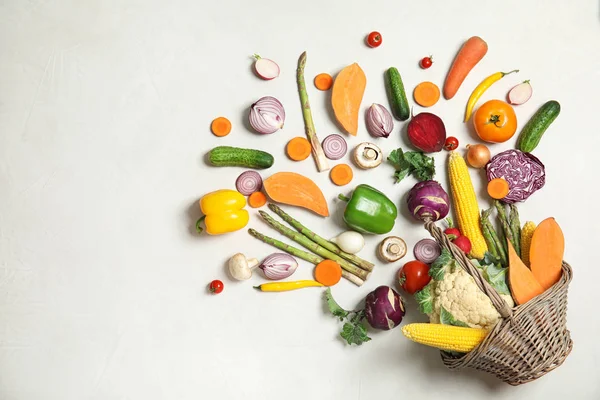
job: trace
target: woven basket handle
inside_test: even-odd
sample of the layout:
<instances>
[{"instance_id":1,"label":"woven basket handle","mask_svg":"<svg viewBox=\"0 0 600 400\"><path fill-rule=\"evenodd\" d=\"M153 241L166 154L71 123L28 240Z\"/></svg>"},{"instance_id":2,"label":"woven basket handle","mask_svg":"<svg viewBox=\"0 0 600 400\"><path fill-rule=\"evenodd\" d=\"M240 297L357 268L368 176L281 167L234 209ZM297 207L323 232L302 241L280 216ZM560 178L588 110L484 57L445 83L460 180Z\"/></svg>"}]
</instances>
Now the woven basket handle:
<instances>
[{"instance_id":1,"label":"woven basket handle","mask_svg":"<svg viewBox=\"0 0 600 400\"><path fill-rule=\"evenodd\" d=\"M488 296L496 309L503 318L506 318L512 315L512 310L496 291L481 274L481 272L469 260L463 251L450 241L446 235L432 221L425 222L425 227L436 241L450 252L458 263L467 273L473 277L476 284L482 292Z\"/></svg>"}]
</instances>

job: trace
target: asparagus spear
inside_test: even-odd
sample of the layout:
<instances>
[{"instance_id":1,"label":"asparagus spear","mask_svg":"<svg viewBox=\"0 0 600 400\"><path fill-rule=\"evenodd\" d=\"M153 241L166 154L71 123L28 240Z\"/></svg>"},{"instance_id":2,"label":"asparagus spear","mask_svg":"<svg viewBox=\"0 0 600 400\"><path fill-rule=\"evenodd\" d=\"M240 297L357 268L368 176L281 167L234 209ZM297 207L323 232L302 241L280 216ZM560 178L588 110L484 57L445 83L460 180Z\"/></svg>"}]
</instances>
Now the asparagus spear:
<instances>
[{"instance_id":1,"label":"asparagus spear","mask_svg":"<svg viewBox=\"0 0 600 400\"><path fill-rule=\"evenodd\" d=\"M279 232L310 250L314 253L323 257L338 262L342 268L351 273L364 280L366 280L369 274L368 272L363 270L357 266L348 262L339 256L320 246L305 236L288 228L274 219L268 214L262 210L258 212L268 224Z\"/></svg>"},{"instance_id":2,"label":"asparagus spear","mask_svg":"<svg viewBox=\"0 0 600 400\"><path fill-rule=\"evenodd\" d=\"M502 266L507 266L508 264L506 245L505 240L501 239L489 219L492 211L491 206L488 210L482 211L482 218L481 216L482 223L486 228L486 230L497 252L497 256L500 258ZM486 235L486 240L488 239Z\"/></svg>"},{"instance_id":3,"label":"asparagus spear","mask_svg":"<svg viewBox=\"0 0 600 400\"><path fill-rule=\"evenodd\" d=\"M307 92L304 74L304 70L306 62L306 52L303 52L298 60L297 75L297 79L298 89L300 97L305 127L305 132L311 144L312 154L319 172L329 170L328 162L318 138L316 134Z\"/></svg>"},{"instance_id":4,"label":"asparagus spear","mask_svg":"<svg viewBox=\"0 0 600 400\"><path fill-rule=\"evenodd\" d=\"M510 204L510 211L509 224L512 231L512 234L515 241L515 250L519 257L521 256L521 226L518 212L517 208L514 204Z\"/></svg>"},{"instance_id":5,"label":"asparagus spear","mask_svg":"<svg viewBox=\"0 0 600 400\"><path fill-rule=\"evenodd\" d=\"M482 210L481 213L480 224L482 231L484 237L488 247L489 251L494 257L499 258L499 254L496 243L493 238L490 230L488 218L489 214L486 214L486 210Z\"/></svg>"},{"instance_id":6,"label":"asparagus spear","mask_svg":"<svg viewBox=\"0 0 600 400\"><path fill-rule=\"evenodd\" d=\"M280 241L262 234L253 229L249 229L248 231L250 235L285 252L309 262L316 265L325 259L321 257L304 251L292 246L286 244ZM342 270L342 276L358 286L361 286L364 282L363 280L345 270Z\"/></svg>"},{"instance_id":7,"label":"asparagus spear","mask_svg":"<svg viewBox=\"0 0 600 400\"><path fill-rule=\"evenodd\" d=\"M367 271L373 271L374 264L362 259L355 255L344 252L335 244L327 240L313 232L298 221L293 218L279 207L277 205L270 203L268 207L299 232L324 248L336 254Z\"/></svg>"},{"instance_id":8,"label":"asparagus spear","mask_svg":"<svg viewBox=\"0 0 600 400\"><path fill-rule=\"evenodd\" d=\"M505 236L511 243L516 250L515 239L512 232L506 213L504 203L497 200L494 203L498 214L498 218L504 231Z\"/></svg>"}]
</instances>

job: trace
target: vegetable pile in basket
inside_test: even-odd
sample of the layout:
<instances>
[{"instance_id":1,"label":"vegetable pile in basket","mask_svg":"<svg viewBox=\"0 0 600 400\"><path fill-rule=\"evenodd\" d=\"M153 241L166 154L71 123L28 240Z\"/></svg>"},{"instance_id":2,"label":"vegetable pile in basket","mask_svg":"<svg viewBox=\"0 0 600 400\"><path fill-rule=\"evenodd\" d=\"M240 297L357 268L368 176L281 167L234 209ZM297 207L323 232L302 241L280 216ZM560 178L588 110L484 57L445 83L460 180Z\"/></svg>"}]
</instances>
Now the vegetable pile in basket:
<instances>
[{"instance_id":1,"label":"vegetable pile in basket","mask_svg":"<svg viewBox=\"0 0 600 400\"><path fill-rule=\"evenodd\" d=\"M252 135L223 115L212 120L211 129L220 145L208 150L208 163L215 167L231 167L234 172L222 186L200 198L202 216L196 223L197 231L212 235L231 234L253 222L247 233L265 244L251 247L255 253L266 251L268 244L278 250L259 259L237 253L230 256L227 266L229 278L240 281L264 278L271 281L253 286L263 293L326 287L324 297L330 313L343 322L340 335L349 344L359 345L370 340L368 327L388 331L400 325L407 310L399 291L381 285L364 297L364 303L351 311L342 308L334 299L331 287L346 281L361 287L375 268L385 269L389 277L395 276L400 290L415 298L419 310L429 318L429 323L412 323L401 328L406 337L419 343L441 349L457 357L477 348L506 315L497 304L503 301L509 308L518 307L545 293L560 281L563 271L564 237L558 224L552 216L538 223L521 221L518 206L544 187L546 180L545 165L531 152L544 147L541 138L560 114L560 104L554 100L541 101L538 111L524 124L520 124L518 106L534 98L531 80L517 80L518 69L505 72L486 71L478 64L490 50L482 38L474 36L465 41L450 66L444 82L406 82L397 66L387 67L383 76L368 76L356 61L339 70L321 72L308 78L315 88L306 85L307 52L300 54L295 75L299 102L285 105L274 95L249 97L247 116L256 144L249 148L233 147L229 136ZM467 128L448 137L444 120L434 109L438 102L452 100L459 91L472 90L462 115L444 115L444 119L458 118L471 125L480 142L461 144L461 140L473 140ZM436 240L425 237L409 244L401 236L409 221L397 224L399 206L428 228ZM316 131L324 122L315 119L309 96L330 108L332 121L340 129L320 141ZM267 81L285 77L275 60L253 55L256 76ZM322 217L331 225L316 233L275 203L301 208L315 215L297 214L302 221ZM317 169L314 174L327 171L332 184L323 187L323 181L298 173L294 164L312 157ZM357 255L366 245L376 244L380 266ZM302 114L305 136L294 136L303 126L287 126L285 116L291 112ZM480 102L491 86L505 88L507 102L500 98ZM392 177L389 188L370 186L375 173ZM441 62L431 56L422 58L413 68L437 68ZM365 41L375 52L382 44L382 34L373 31ZM287 158L278 161L265 149L279 144L284 147ZM386 196L394 181L405 187L403 199ZM363 102L368 83L386 94ZM471 88L463 87L468 74L477 74L480 84ZM224 291L224 282L215 279L208 290L215 295ZM384 264L396 263L409 253L415 257L394 269ZM411 147L399 148L394 145L402 134ZM447 176L447 188L434 179L437 174ZM246 205L259 209L268 203L268 210L249 213ZM476 191L475 179L483 179L484 192ZM320 60L319 65L339 65L339 60ZM333 221L333 210L340 210L341 220ZM409 87L416 105L411 104L405 90ZM516 148L505 145L515 136ZM305 264L315 265L310 277ZM359 184L341 189L357 178ZM302 275L298 280L288 280L293 275ZM235 233L237 243L245 238ZM241 297L253 294L239 291ZM435 156L445 150L446 157ZM418 110L419 105L432 111Z\"/></svg>"}]
</instances>

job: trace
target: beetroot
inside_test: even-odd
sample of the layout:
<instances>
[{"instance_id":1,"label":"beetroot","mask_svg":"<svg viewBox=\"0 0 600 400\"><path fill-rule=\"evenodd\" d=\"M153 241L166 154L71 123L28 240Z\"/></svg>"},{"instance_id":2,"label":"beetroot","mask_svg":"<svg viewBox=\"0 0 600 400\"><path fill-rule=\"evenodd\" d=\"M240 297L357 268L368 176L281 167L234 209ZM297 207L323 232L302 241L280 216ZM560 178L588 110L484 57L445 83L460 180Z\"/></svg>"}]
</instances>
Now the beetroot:
<instances>
[{"instance_id":1,"label":"beetroot","mask_svg":"<svg viewBox=\"0 0 600 400\"><path fill-rule=\"evenodd\" d=\"M408 136L411 143L420 150L426 153L438 152L442 150L446 139L446 131L444 123L437 115L428 112L424 112L412 117L408 125Z\"/></svg>"}]
</instances>

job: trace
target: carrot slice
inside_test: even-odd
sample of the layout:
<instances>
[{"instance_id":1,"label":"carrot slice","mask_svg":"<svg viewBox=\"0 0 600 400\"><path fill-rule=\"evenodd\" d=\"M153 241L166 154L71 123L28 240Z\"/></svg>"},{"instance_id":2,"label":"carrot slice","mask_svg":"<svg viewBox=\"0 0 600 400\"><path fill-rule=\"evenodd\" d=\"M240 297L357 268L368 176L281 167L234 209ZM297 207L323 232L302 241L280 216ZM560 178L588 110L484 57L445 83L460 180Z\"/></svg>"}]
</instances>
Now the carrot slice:
<instances>
[{"instance_id":1,"label":"carrot slice","mask_svg":"<svg viewBox=\"0 0 600 400\"><path fill-rule=\"evenodd\" d=\"M289 141L286 147L286 151L288 156L291 160L298 161L304 160L310 156L311 152L311 147L310 143L306 138L300 137L295 137Z\"/></svg>"},{"instance_id":2,"label":"carrot slice","mask_svg":"<svg viewBox=\"0 0 600 400\"><path fill-rule=\"evenodd\" d=\"M502 199L508 195L510 189L508 183L505 179L501 178L496 178L489 181L487 187L487 191L490 196L494 199L498 199L498 200Z\"/></svg>"},{"instance_id":3,"label":"carrot slice","mask_svg":"<svg viewBox=\"0 0 600 400\"><path fill-rule=\"evenodd\" d=\"M251 194L248 198L248 203L251 207L255 208L259 208L265 205L267 201L265 194L259 191Z\"/></svg>"},{"instance_id":4,"label":"carrot slice","mask_svg":"<svg viewBox=\"0 0 600 400\"><path fill-rule=\"evenodd\" d=\"M317 75L314 79L314 84L316 88L322 91L326 91L330 89L333 84L333 80L332 76L326 73L322 73Z\"/></svg>"},{"instance_id":5,"label":"carrot slice","mask_svg":"<svg viewBox=\"0 0 600 400\"><path fill-rule=\"evenodd\" d=\"M435 84L429 81L425 81L417 85L413 91L413 95L415 102L424 107L430 107L436 104L440 97L440 91L439 87Z\"/></svg>"},{"instance_id":6,"label":"carrot slice","mask_svg":"<svg viewBox=\"0 0 600 400\"><path fill-rule=\"evenodd\" d=\"M327 259L317 264L314 270L315 280L320 283L326 286L332 286L338 283L342 276L342 268L337 262Z\"/></svg>"},{"instance_id":7,"label":"carrot slice","mask_svg":"<svg viewBox=\"0 0 600 400\"><path fill-rule=\"evenodd\" d=\"M330 178L335 185L339 186L343 186L351 182L353 178L353 172L350 166L346 164L338 164L331 169L330 174Z\"/></svg>"},{"instance_id":8,"label":"carrot slice","mask_svg":"<svg viewBox=\"0 0 600 400\"><path fill-rule=\"evenodd\" d=\"M231 123L227 118L223 117L218 117L212 121L211 125L211 129L212 133L216 136L221 137L227 136L230 132L232 127Z\"/></svg>"}]
</instances>

